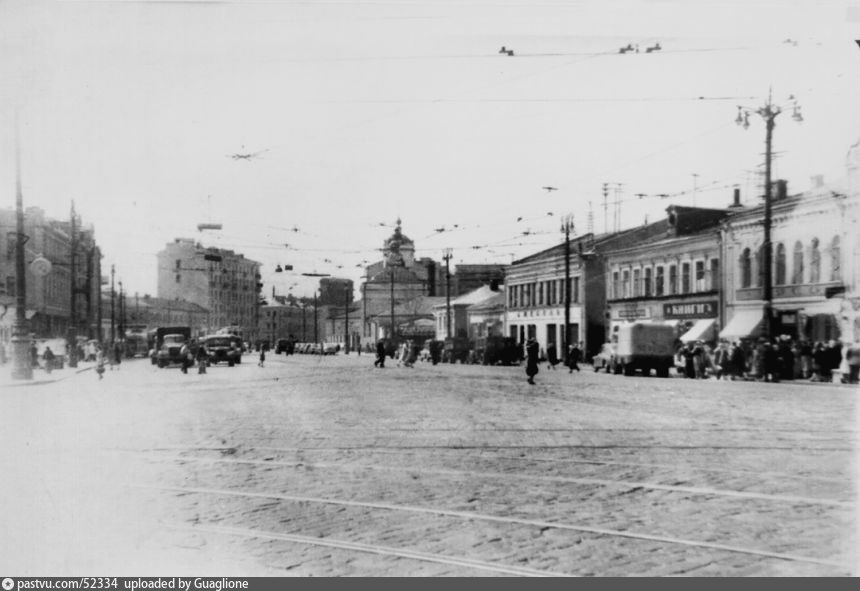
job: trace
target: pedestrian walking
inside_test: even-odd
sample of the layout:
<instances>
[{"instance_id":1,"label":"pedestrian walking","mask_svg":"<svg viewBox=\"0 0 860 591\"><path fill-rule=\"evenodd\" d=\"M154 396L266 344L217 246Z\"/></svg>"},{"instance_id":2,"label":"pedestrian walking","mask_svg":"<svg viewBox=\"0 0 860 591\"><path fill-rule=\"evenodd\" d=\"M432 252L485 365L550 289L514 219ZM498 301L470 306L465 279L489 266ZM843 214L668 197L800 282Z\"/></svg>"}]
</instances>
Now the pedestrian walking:
<instances>
[{"instance_id":1,"label":"pedestrian walking","mask_svg":"<svg viewBox=\"0 0 860 591\"><path fill-rule=\"evenodd\" d=\"M105 372L105 359L104 354L101 347L97 347L95 353L96 371L99 377L99 380L102 380Z\"/></svg>"},{"instance_id":2,"label":"pedestrian walking","mask_svg":"<svg viewBox=\"0 0 860 591\"><path fill-rule=\"evenodd\" d=\"M121 341L115 341L113 349L113 361L116 365L116 369L119 370L122 358L122 353L123 347Z\"/></svg>"},{"instance_id":3,"label":"pedestrian walking","mask_svg":"<svg viewBox=\"0 0 860 591\"><path fill-rule=\"evenodd\" d=\"M717 349L714 354L714 362L715 376L717 380L723 379L728 380L732 378L733 372L732 367L731 352L726 341L722 340L719 344Z\"/></svg>"},{"instance_id":4,"label":"pedestrian walking","mask_svg":"<svg viewBox=\"0 0 860 591\"><path fill-rule=\"evenodd\" d=\"M560 361L557 354L557 349L555 343L550 343L547 348L547 357L548 365L550 369L555 370L557 365Z\"/></svg>"},{"instance_id":5,"label":"pedestrian walking","mask_svg":"<svg viewBox=\"0 0 860 591\"><path fill-rule=\"evenodd\" d=\"M258 364L259 367L264 367L264 363L266 358L265 350L266 352L265 346L261 346L260 348L260 352Z\"/></svg>"},{"instance_id":6,"label":"pedestrian walking","mask_svg":"<svg viewBox=\"0 0 860 591\"><path fill-rule=\"evenodd\" d=\"M855 339L854 343L847 349L846 358L849 371L847 381L850 384L858 384L860 381L860 339Z\"/></svg>"},{"instance_id":7,"label":"pedestrian walking","mask_svg":"<svg viewBox=\"0 0 860 591\"><path fill-rule=\"evenodd\" d=\"M202 344L198 346L197 353L197 358L198 374L205 374L208 372L206 370L208 362L208 355L205 348Z\"/></svg>"},{"instance_id":8,"label":"pedestrian walking","mask_svg":"<svg viewBox=\"0 0 860 591\"><path fill-rule=\"evenodd\" d=\"M45 366L46 373L50 374L53 368L55 356L50 347L46 345L46 348L43 354L43 359Z\"/></svg>"},{"instance_id":9,"label":"pedestrian walking","mask_svg":"<svg viewBox=\"0 0 860 591\"><path fill-rule=\"evenodd\" d=\"M180 349L181 369L182 374L188 374L188 368L191 364L193 357L191 352L190 345L187 340Z\"/></svg>"},{"instance_id":10,"label":"pedestrian walking","mask_svg":"<svg viewBox=\"0 0 860 591\"><path fill-rule=\"evenodd\" d=\"M530 337L527 341L526 346L526 373L528 377L528 384L535 384L534 377L539 371L538 366L539 352L539 348L538 344L534 338Z\"/></svg>"},{"instance_id":11,"label":"pedestrian walking","mask_svg":"<svg viewBox=\"0 0 860 591\"><path fill-rule=\"evenodd\" d=\"M406 366L412 368L417 360L420 353L420 345L413 340L409 340L407 344L407 355L405 363Z\"/></svg>"},{"instance_id":12,"label":"pedestrian walking","mask_svg":"<svg viewBox=\"0 0 860 591\"><path fill-rule=\"evenodd\" d=\"M29 349L31 365L34 369L39 367L38 354L38 348L34 342Z\"/></svg>"},{"instance_id":13,"label":"pedestrian walking","mask_svg":"<svg viewBox=\"0 0 860 591\"><path fill-rule=\"evenodd\" d=\"M706 362L706 354L703 342L701 341L696 341L692 349L692 356L694 375L694 379L704 379L707 377L705 372Z\"/></svg>"},{"instance_id":14,"label":"pedestrian walking","mask_svg":"<svg viewBox=\"0 0 860 591\"><path fill-rule=\"evenodd\" d=\"M763 364L764 370L763 377L764 381L776 383L780 381L781 371L781 360L779 356L779 352L777 346L769 342L765 342L763 352Z\"/></svg>"},{"instance_id":15,"label":"pedestrian walking","mask_svg":"<svg viewBox=\"0 0 860 591\"><path fill-rule=\"evenodd\" d=\"M582 360L582 342L577 343L575 341L571 346L568 355L569 374L576 370L577 372L581 371L579 365Z\"/></svg>"},{"instance_id":16,"label":"pedestrian walking","mask_svg":"<svg viewBox=\"0 0 860 591\"><path fill-rule=\"evenodd\" d=\"M376 358L374 362L374 367L384 368L385 358L386 354L384 341L379 340L376 345Z\"/></svg>"}]
</instances>

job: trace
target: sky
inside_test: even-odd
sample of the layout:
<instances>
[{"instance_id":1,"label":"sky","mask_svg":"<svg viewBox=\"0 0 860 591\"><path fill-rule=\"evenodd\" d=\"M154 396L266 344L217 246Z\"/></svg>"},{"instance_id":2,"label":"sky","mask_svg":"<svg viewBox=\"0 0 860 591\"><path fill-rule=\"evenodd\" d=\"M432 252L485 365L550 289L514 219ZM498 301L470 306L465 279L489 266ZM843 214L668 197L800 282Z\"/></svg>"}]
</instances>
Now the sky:
<instances>
[{"instance_id":1,"label":"sky","mask_svg":"<svg viewBox=\"0 0 860 591\"><path fill-rule=\"evenodd\" d=\"M810 188L814 174L836 183L845 173L845 156L860 134L860 1L575 1L475 0L333 1L79 0L15 2L0 0L0 207L15 207L15 137L19 143L24 205L42 207L50 216L67 219L72 199L84 223L93 225L104 255L103 272L114 265L128 292L156 294L156 253L177 236L236 251L261 263L265 293L311 295L317 280L300 273L326 273L360 282L364 265L382 258L380 250L398 218L420 255L440 260L445 248L453 249L452 263L506 263L560 242L560 217L572 214L575 234L629 227L661 218L669 204L724 208L738 185L744 204L755 205L761 190L765 126L756 112L770 97L784 111L776 119L774 177L788 179L790 193ZM739 106L752 112L748 130L735 124ZM222 230L197 230L200 223L221 223ZM274 274L277 265L293 265L293 272ZM792 119L794 104L800 106L803 122ZM619 53L629 43L640 50Z\"/></svg>"}]
</instances>

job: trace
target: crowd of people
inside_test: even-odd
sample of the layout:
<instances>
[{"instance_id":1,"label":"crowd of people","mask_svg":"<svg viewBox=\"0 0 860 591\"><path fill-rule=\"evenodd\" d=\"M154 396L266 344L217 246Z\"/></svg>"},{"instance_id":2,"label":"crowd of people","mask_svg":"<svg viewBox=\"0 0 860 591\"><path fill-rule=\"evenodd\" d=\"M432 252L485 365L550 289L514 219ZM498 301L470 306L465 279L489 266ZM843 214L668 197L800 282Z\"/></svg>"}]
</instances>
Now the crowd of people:
<instances>
[{"instance_id":1,"label":"crowd of people","mask_svg":"<svg viewBox=\"0 0 860 591\"><path fill-rule=\"evenodd\" d=\"M860 341L847 346L837 340L811 342L804 339L796 340L785 335L772 340L765 339L733 341L721 340L714 349L700 340L679 345L676 357L685 377L692 379L700 379L712 376L718 379L733 380L752 380L772 382L787 380L803 380L831 382L835 373L842 383L857 384L860 370Z\"/></svg>"}]
</instances>

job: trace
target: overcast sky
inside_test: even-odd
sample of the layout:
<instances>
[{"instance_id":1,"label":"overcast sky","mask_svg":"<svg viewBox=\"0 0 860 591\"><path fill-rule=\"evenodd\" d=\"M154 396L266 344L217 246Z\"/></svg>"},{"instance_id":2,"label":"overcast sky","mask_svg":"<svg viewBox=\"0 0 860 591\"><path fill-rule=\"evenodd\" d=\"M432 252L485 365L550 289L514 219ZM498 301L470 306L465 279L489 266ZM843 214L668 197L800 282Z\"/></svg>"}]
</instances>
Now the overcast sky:
<instances>
[{"instance_id":1,"label":"overcast sky","mask_svg":"<svg viewBox=\"0 0 860 591\"><path fill-rule=\"evenodd\" d=\"M105 273L114 263L129 292L156 293L156 252L175 237L199 238L204 244L232 248L263 264L264 291L312 293L313 279L272 272L276 263L294 265L296 272L321 272L360 280L362 261L375 261L398 215L421 255L440 259L444 248L454 248L454 263L505 262L559 242L559 216L573 213L576 232L588 232L590 207L596 233L614 225L614 206L604 215L602 185L610 182L609 200L621 199L621 228L658 219L669 204L725 207L736 183L746 204L755 203L764 150L764 122L753 114L748 131L734 124L738 106L762 107L770 90L785 112L777 118L775 176L788 179L790 192L808 189L813 174L834 182L844 175L845 153L860 137L860 2L673 1L282 1L54 1L0 2L0 207L14 207L14 120L18 111L25 205L42 207L53 217L67 217L71 199L103 248ZM797 97L805 121L793 121L790 94ZM197 231L197 223L223 223L223 231ZM639 53L618 53L628 43L639 46ZM499 54L501 45L514 50L513 57ZM248 159L231 159L233 154L258 154Z\"/></svg>"}]
</instances>

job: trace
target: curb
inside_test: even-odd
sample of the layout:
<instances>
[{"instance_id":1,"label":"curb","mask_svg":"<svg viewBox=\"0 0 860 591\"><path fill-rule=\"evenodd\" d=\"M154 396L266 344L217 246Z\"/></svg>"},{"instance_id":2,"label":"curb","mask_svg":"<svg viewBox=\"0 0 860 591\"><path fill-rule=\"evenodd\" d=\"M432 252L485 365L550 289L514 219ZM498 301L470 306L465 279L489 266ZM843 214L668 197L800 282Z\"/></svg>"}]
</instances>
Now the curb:
<instances>
[{"instance_id":1,"label":"curb","mask_svg":"<svg viewBox=\"0 0 860 591\"><path fill-rule=\"evenodd\" d=\"M93 366L75 369L73 373L50 379L40 379L13 381L9 382L8 385L13 386L36 386L50 384L59 382L81 373L92 370ZM4 386L8 384L0 383L0 386Z\"/></svg>"}]
</instances>

